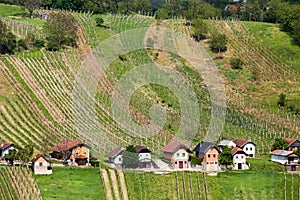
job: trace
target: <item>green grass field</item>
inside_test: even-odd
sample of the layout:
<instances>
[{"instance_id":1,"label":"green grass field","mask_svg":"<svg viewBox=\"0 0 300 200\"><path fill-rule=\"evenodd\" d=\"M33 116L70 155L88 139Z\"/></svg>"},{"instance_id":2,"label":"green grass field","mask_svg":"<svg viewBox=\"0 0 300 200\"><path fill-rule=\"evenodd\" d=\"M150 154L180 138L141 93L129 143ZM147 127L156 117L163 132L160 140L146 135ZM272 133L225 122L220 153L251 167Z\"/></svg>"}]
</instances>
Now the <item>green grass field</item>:
<instances>
[{"instance_id":1,"label":"green grass field","mask_svg":"<svg viewBox=\"0 0 300 200\"><path fill-rule=\"evenodd\" d=\"M24 9L17 6L9 5L4 4L0 3L0 17L14 16L19 15L27 14L28 12Z\"/></svg>"},{"instance_id":2,"label":"green grass field","mask_svg":"<svg viewBox=\"0 0 300 200\"><path fill-rule=\"evenodd\" d=\"M98 200L105 199L105 196L102 184L101 183L99 169L97 168L70 168L65 167L61 168L53 168L53 175L39 176L35 176L37 182L40 188L44 200L61 199L77 199L94 200Z\"/></svg>"}]
</instances>

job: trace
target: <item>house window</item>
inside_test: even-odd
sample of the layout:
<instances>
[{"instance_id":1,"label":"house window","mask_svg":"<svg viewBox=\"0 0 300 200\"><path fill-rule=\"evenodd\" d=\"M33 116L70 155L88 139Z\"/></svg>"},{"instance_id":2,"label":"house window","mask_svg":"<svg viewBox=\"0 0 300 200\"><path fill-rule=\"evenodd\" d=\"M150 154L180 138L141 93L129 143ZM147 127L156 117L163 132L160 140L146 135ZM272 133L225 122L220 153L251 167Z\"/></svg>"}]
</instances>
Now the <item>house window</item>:
<instances>
[{"instance_id":1,"label":"house window","mask_svg":"<svg viewBox=\"0 0 300 200\"><path fill-rule=\"evenodd\" d=\"M214 159L216 156L216 154L213 154Z\"/></svg>"},{"instance_id":2,"label":"house window","mask_svg":"<svg viewBox=\"0 0 300 200\"><path fill-rule=\"evenodd\" d=\"M186 160L184 163L186 164Z\"/></svg>"},{"instance_id":3,"label":"house window","mask_svg":"<svg viewBox=\"0 0 300 200\"><path fill-rule=\"evenodd\" d=\"M248 151L248 147L247 146L246 151Z\"/></svg>"},{"instance_id":4,"label":"house window","mask_svg":"<svg viewBox=\"0 0 300 200\"><path fill-rule=\"evenodd\" d=\"M217 164L217 162L214 163Z\"/></svg>"},{"instance_id":5,"label":"house window","mask_svg":"<svg viewBox=\"0 0 300 200\"><path fill-rule=\"evenodd\" d=\"M208 165L209 163L210 162L205 163Z\"/></svg>"},{"instance_id":6,"label":"house window","mask_svg":"<svg viewBox=\"0 0 300 200\"><path fill-rule=\"evenodd\" d=\"M176 156L179 157L179 153L177 153Z\"/></svg>"},{"instance_id":7,"label":"house window","mask_svg":"<svg viewBox=\"0 0 300 200\"><path fill-rule=\"evenodd\" d=\"M237 154L236 159L238 159L238 155Z\"/></svg>"},{"instance_id":8,"label":"house window","mask_svg":"<svg viewBox=\"0 0 300 200\"><path fill-rule=\"evenodd\" d=\"M185 157L185 153L182 153L182 157Z\"/></svg>"},{"instance_id":9,"label":"house window","mask_svg":"<svg viewBox=\"0 0 300 200\"><path fill-rule=\"evenodd\" d=\"M241 160L242 159L245 157L241 156Z\"/></svg>"},{"instance_id":10,"label":"house window","mask_svg":"<svg viewBox=\"0 0 300 200\"><path fill-rule=\"evenodd\" d=\"M208 158L210 158L210 154L208 154Z\"/></svg>"},{"instance_id":11,"label":"house window","mask_svg":"<svg viewBox=\"0 0 300 200\"><path fill-rule=\"evenodd\" d=\"M122 158L119 158L119 161L122 161Z\"/></svg>"},{"instance_id":12,"label":"house window","mask_svg":"<svg viewBox=\"0 0 300 200\"><path fill-rule=\"evenodd\" d=\"M252 147L250 147L250 151L252 151Z\"/></svg>"},{"instance_id":13,"label":"house window","mask_svg":"<svg viewBox=\"0 0 300 200\"><path fill-rule=\"evenodd\" d=\"M80 154L78 153L74 154L77 156Z\"/></svg>"},{"instance_id":14,"label":"house window","mask_svg":"<svg viewBox=\"0 0 300 200\"><path fill-rule=\"evenodd\" d=\"M177 161L174 163L177 164Z\"/></svg>"},{"instance_id":15,"label":"house window","mask_svg":"<svg viewBox=\"0 0 300 200\"><path fill-rule=\"evenodd\" d=\"M84 157L86 154L86 152L83 152Z\"/></svg>"},{"instance_id":16,"label":"house window","mask_svg":"<svg viewBox=\"0 0 300 200\"><path fill-rule=\"evenodd\" d=\"M39 166L43 166L43 163L41 162L40 161Z\"/></svg>"}]
</instances>

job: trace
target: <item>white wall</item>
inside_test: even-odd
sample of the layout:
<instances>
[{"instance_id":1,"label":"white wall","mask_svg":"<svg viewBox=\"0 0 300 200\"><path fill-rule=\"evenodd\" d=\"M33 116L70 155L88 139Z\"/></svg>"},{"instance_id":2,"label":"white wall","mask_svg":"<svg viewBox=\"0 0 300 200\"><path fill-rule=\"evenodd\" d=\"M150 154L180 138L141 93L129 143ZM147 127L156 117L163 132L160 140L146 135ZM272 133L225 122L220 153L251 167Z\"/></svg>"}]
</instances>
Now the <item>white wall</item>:
<instances>
[{"instance_id":1,"label":"white wall","mask_svg":"<svg viewBox=\"0 0 300 200\"><path fill-rule=\"evenodd\" d=\"M142 162L150 162L151 160L151 153L139 153L139 161Z\"/></svg>"},{"instance_id":2,"label":"white wall","mask_svg":"<svg viewBox=\"0 0 300 200\"><path fill-rule=\"evenodd\" d=\"M248 154L253 154L253 157L255 157L255 147L252 143L248 143L243 147L243 151Z\"/></svg>"},{"instance_id":3,"label":"white wall","mask_svg":"<svg viewBox=\"0 0 300 200\"><path fill-rule=\"evenodd\" d=\"M277 162L283 164L288 163L288 158L284 156L276 155L271 155L271 161Z\"/></svg>"},{"instance_id":4,"label":"white wall","mask_svg":"<svg viewBox=\"0 0 300 200\"><path fill-rule=\"evenodd\" d=\"M115 165L122 165L123 163L123 159L121 154L115 157L115 158L111 160Z\"/></svg>"},{"instance_id":5,"label":"white wall","mask_svg":"<svg viewBox=\"0 0 300 200\"><path fill-rule=\"evenodd\" d=\"M0 155L1 156L3 157L9 153L9 149L10 150L15 148L12 146L10 146L10 147L3 151L2 154L3 155Z\"/></svg>"},{"instance_id":6,"label":"white wall","mask_svg":"<svg viewBox=\"0 0 300 200\"><path fill-rule=\"evenodd\" d=\"M175 154L174 152L172 159L176 161L177 160L188 160L189 156L187 151L183 149L179 149Z\"/></svg>"},{"instance_id":7,"label":"white wall","mask_svg":"<svg viewBox=\"0 0 300 200\"><path fill-rule=\"evenodd\" d=\"M242 165L242 169L249 169L249 168L246 162L246 155L244 154L235 154L233 157L233 169L238 170L238 164L241 163Z\"/></svg>"}]
</instances>

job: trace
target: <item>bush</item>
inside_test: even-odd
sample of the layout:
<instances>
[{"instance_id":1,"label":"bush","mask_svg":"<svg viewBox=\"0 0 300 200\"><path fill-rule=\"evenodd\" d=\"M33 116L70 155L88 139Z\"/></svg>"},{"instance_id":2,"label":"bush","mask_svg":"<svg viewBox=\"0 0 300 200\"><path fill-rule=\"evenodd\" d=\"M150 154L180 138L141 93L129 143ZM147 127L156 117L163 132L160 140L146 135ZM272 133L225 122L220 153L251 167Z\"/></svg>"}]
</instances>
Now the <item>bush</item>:
<instances>
[{"instance_id":1,"label":"bush","mask_svg":"<svg viewBox=\"0 0 300 200\"><path fill-rule=\"evenodd\" d=\"M38 40L35 40L34 45L34 47L38 48L42 48L45 47L45 41L40 39L36 39Z\"/></svg>"},{"instance_id":2,"label":"bush","mask_svg":"<svg viewBox=\"0 0 300 200\"><path fill-rule=\"evenodd\" d=\"M279 107L284 107L286 102L286 95L282 93L279 95L279 98L277 104Z\"/></svg>"},{"instance_id":3,"label":"bush","mask_svg":"<svg viewBox=\"0 0 300 200\"><path fill-rule=\"evenodd\" d=\"M99 167L100 166L100 162L98 161L92 160L90 161L91 165L91 166L95 167Z\"/></svg>"},{"instance_id":4,"label":"bush","mask_svg":"<svg viewBox=\"0 0 300 200\"><path fill-rule=\"evenodd\" d=\"M191 163L192 166L201 165L202 162L201 159L195 156L192 156L190 157L191 161L190 159Z\"/></svg>"},{"instance_id":5,"label":"bush","mask_svg":"<svg viewBox=\"0 0 300 200\"><path fill-rule=\"evenodd\" d=\"M242 69L243 64L244 64L242 60L239 58L231 58L230 61L230 63L232 67L232 69Z\"/></svg>"},{"instance_id":6,"label":"bush","mask_svg":"<svg viewBox=\"0 0 300 200\"><path fill-rule=\"evenodd\" d=\"M104 21L104 19L100 17L98 17L94 20L96 21L96 26L100 26L99 27L103 25Z\"/></svg>"},{"instance_id":7,"label":"bush","mask_svg":"<svg viewBox=\"0 0 300 200\"><path fill-rule=\"evenodd\" d=\"M225 34L216 34L214 35L213 35L210 41L210 47L212 51L216 53L219 52L219 53L221 52L225 52L227 49L227 38Z\"/></svg>"},{"instance_id":8,"label":"bush","mask_svg":"<svg viewBox=\"0 0 300 200\"><path fill-rule=\"evenodd\" d=\"M18 42L18 46L20 50L25 49L23 50L28 50L28 46L25 41L26 40L20 39Z\"/></svg>"}]
</instances>

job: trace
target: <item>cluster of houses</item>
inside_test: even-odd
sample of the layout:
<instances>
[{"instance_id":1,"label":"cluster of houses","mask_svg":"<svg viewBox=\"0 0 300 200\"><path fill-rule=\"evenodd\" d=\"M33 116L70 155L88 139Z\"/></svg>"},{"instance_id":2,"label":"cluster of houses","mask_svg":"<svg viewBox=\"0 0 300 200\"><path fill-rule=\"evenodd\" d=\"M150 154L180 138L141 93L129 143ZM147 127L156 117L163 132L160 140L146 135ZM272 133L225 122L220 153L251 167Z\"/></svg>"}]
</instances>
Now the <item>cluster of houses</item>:
<instances>
[{"instance_id":1,"label":"cluster of houses","mask_svg":"<svg viewBox=\"0 0 300 200\"><path fill-rule=\"evenodd\" d=\"M146 146L136 146L134 147L137 154L139 169L163 168L163 166L168 166L168 169L181 169L185 170L195 168L199 168L208 171L217 171L221 169L219 161L219 156L224 148L225 145L231 149L232 169L237 170L242 170L249 169L249 165L246 161L246 158L255 158L256 144L250 140L246 139L238 139L234 140L222 140L218 145L210 142L201 141L193 150L191 150L183 144L178 142L171 142L161 149L162 156L158 159L152 158L153 154ZM49 164L50 159L64 162L71 166L90 166L90 148L81 141L76 141L67 139L49 149L51 153L46 157L40 154L36 155L32 161L32 167L35 174L51 174L52 170ZM300 141L292 138L282 138L289 143L285 149L277 149L271 152L270 151L271 161L281 164L289 171L300 171L300 164L298 150L300 147ZM114 167L120 168L123 167L124 162L123 157L124 147L118 147L105 155L108 159L108 164ZM0 142L0 157L1 159L7 155L11 149L14 149L14 144L7 142ZM201 166L191 166L191 155L201 160Z\"/></svg>"},{"instance_id":2,"label":"cluster of houses","mask_svg":"<svg viewBox=\"0 0 300 200\"><path fill-rule=\"evenodd\" d=\"M195 151L195 156L201 160L203 170L211 171L215 171L220 170L219 155L222 151L222 147L227 146L231 149L232 157L233 161L232 165L234 169L238 170L249 169L249 166L246 161L247 157L254 158L255 156L255 146L257 145L250 140L238 139L233 141L225 140L221 141L219 145L209 142L201 141L192 151L185 145L178 142L171 142L161 149L163 155L162 161L157 162L157 160L151 158L151 151L147 148L143 146L135 146L137 154L138 152L139 163L140 161L139 168L152 168L154 163L159 169L159 163L165 162L169 165L169 169L190 169L192 168L190 160L191 156ZM122 167L123 163L123 159L122 154L126 149L122 147L118 147L105 155L108 159L109 163L117 167Z\"/></svg>"}]
</instances>

